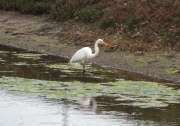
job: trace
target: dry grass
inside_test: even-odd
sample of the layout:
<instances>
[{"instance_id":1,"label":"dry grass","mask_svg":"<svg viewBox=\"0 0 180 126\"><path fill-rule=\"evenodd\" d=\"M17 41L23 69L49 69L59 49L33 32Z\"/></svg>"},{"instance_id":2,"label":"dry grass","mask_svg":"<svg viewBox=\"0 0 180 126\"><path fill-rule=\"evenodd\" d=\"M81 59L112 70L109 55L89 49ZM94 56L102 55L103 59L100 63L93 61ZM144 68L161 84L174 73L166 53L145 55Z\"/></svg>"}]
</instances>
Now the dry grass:
<instances>
[{"instance_id":1,"label":"dry grass","mask_svg":"<svg viewBox=\"0 0 180 126\"><path fill-rule=\"evenodd\" d=\"M180 26L179 28L180 20L180 2L177 0L128 0L67 0L5 0L0 0L0 9L7 10L17 10L23 13L38 14L49 14L53 18L60 21L65 21L72 20L77 23L81 22L91 27L88 31L97 31L99 32L96 37L95 33L92 37L96 38L100 35L106 35L104 38L112 42L114 46L110 48L113 51L117 50L126 51L143 51L166 50L171 50L180 51ZM80 37L72 35L76 41L87 37Z\"/></svg>"}]
</instances>

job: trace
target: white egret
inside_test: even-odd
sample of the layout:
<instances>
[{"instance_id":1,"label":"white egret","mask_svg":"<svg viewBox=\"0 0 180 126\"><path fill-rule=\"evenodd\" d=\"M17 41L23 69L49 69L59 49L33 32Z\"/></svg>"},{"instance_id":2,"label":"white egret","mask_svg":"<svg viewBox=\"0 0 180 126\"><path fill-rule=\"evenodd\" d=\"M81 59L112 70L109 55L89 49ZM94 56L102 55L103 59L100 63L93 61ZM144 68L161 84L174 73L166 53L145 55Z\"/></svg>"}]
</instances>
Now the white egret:
<instances>
[{"instance_id":1,"label":"white egret","mask_svg":"<svg viewBox=\"0 0 180 126\"><path fill-rule=\"evenodd\" d=\"M82 63L83 65L83 74L85 71L85 65L86 61L92 59L98 55L99 51L99 49L98 44L102 44L109 45L102 40L103 39L98 39L95 43L94 47L95 53L92 53L92 51L90 47L84 47L76 52L72 57L69 62L72 63Z\"/></svg>"}]
</instances>

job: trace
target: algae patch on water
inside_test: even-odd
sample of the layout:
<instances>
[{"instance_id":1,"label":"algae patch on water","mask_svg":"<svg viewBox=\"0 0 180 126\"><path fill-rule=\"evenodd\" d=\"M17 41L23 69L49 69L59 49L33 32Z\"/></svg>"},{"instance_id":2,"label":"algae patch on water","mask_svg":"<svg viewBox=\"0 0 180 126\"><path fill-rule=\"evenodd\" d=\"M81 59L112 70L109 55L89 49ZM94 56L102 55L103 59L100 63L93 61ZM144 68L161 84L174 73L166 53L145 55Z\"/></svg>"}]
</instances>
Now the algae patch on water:
<instances>
[{"instance_id":1,"label":"algae patch on water","mask_svg":"<svg viewBox=\"0 0 180 126\"><path fill-rule=\"evenodd\" d=\"M128 101L128 103L121 103L124 105L130 105L142 107L163 107L168 106L169 103L180 103L179 99L180 95L180 90L174 90L173 88L165 86L162 84L155 83L153 82L135 81L124 81L120 82L116 82L116 87L114 86L108 89L106 89L106 92L113 92L114 89L117 92L122 92L118 94L115 95L120 98L115 99L118 101Z\"/></svg>"},{"instance_id":2,"label":"algae patch on water","mask_svg":"<svg viewBox=\"0 0 180 126\"><path fill-rule=\"evenodd\" d=\"M51 68L52 69L56 69L56 70L58 69L62 71L63 72L71 74L70 73L82 72L83 68L83 65L79 64L73 65L75 64L60 63L58 64L54 64L46 65L45 67ZM91 66L93 65L91 63L87 63L85 66L85 71L86 69L87 73L99 73L104 74L104 71L100 69L97 69ZM106 69L106 72L111 73L111 71L107 71Z\"/></svg>"},{"instance_id":3,"label":"algae patch on water","mask_svg":"<svg viewBox=\"0 0 180 126\"><path fill-rule=\"evenodd\" d=\"M63 72L71 73L78 70L82 70L82 66L78 65L80 66L73 66L66 63L67 64L53 64L45 66L48 67L52 69L59 69Z\"/></svg>"},{"instance_id":4,"label":"algae patch on water","mask_svg":"<svg viewBox=\"0 0 180 126\"><path fill-rule=\"evenodd\" d=\"M8 91L6 92L17 94L25 93L33 95L42 96L49 98L64 99L75 100L79 95L90 96L97 96L96 90L94 90L100 86L101 85L91 84L88 83L88 84L77 81L72 82L68 82L50 81L40 80L32 79L28 79L16 77L2 77L4 78L0 78L0 89L3 89Z\"/></svg>"},{"instance_id":5,"label":"algae patch on water","mask_svg":"<svg viewBox=\"0 0 180 126\"><path fill-rule=\"evenodd\" d=\"M59 64L55 64L47 65L46 67L52 68L55 69L67 69L65 70L70 69L78 69L82 70L83 68L84 67L80 64L76 65L73 65L65 63L66 64L61 63ZM88 69L92 68L92 64L86 64L86 69Z\"/></svg>"},{"instance_id":6,"label":"algae patch on water","mask_svg":"<svg viewBox=\"0 0 180 126\"><path fill-rule=\"evenodd\" d=\"M167 106L171 103L180 103L179 99L180 95L180 90L176 90L170 87L168 87L162 84L152 82L136 81L122 81L103 83L85 83L78 81L69 82L51 81L40 80L32 79L28 79L16 77L4 77L0 78L0 89L6 90L6 91L10 93L21 94L23 93L38 96L42 96L47 98L60 99L76 100L80 96L91 97L108 96L116 98L116 101L121 105L125 105L143 107L141 108L147 107L145 108L152 107L163 107Z\"/></svg>"},{"instance_id":7,"label":"algae patch on water","mask_svg":"<svg viewBox=\"0 0 180 126\"><path fill-rule=\"evenodd\" d=\"M16 56L20 58L29 59L35 59L33 60L41 59L41 56L46 55L48 54L40 54L26 53L20 53L18 54L13 54Z\"/></svg>"}]
</instances>

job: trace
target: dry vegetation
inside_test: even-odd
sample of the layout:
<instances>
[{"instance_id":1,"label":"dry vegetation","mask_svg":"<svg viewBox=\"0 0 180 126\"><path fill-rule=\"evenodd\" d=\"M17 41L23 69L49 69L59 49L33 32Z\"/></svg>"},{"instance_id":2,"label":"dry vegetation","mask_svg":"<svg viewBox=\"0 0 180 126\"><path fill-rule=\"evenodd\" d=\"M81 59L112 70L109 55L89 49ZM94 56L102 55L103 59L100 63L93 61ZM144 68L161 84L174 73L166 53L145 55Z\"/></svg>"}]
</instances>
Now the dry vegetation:
<instances>
[{"instance_id":1,"label":"dry vegetation","mask_svg":"<svg viewBox=\"0 0 180 126\"><path fill-rule=\"evenodd\" d=\"M180 2L177 0L67 0L5 0L0 0L0 9L5 10L16 10L26 14L37 14L35 15L43 14L47 14L52 18L62 22L68 21L79 24L82 23L89 26L92 26L92 30L98 30L99 33L90 37L96 37L100 34L106 34L106 38L109 42L111 41L114 46L110 48L110 51L114 51L118 50L125 51L134 51L132 52L141 51L148 51L165 50L169 50L180 51ZM76 40L80 40L84 39L84 37L74 36Z\"/></svg>"}]
</instances>

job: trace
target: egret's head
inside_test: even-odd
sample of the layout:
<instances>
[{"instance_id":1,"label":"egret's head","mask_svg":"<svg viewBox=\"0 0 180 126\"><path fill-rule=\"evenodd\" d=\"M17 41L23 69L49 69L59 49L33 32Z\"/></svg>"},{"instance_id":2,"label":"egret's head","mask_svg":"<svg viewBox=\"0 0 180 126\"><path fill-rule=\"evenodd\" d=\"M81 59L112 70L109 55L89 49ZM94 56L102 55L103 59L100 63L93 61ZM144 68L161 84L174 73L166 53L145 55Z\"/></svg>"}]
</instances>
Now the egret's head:
<instances>
[{"instance_id":1,"label":"egret's head","mask_svg":"<svg viewBox=\"0 0 180 126\"><path fill-rule=\"evenodd\" d=\"M101 43L107 45L109 45L102 40L103 39L99 39L95 42Z\"/></svg>"}]
</instances>

